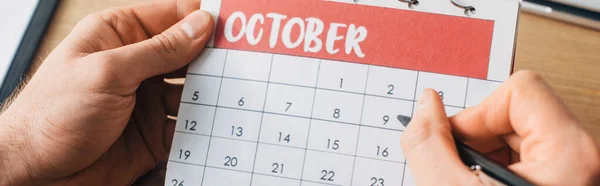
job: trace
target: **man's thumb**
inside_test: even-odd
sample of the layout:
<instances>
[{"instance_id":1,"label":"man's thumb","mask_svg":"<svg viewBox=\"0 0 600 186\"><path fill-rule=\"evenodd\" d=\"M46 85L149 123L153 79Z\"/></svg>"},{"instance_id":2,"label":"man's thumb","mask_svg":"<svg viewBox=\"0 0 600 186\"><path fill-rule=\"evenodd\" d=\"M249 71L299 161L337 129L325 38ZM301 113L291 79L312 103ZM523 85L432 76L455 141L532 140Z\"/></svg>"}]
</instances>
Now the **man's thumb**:
<instances>
[{"instance_id":1,"label":"man's thumb","mask_svg":"<svg viewBox=\"0 0 600 186\"><path fill-rule=\"evenodd\" d=\"M191 13L179 22L160 34L144 41L107 51L109 55L116 56L119 62L120 71L130 77L134 78L138 81L142 81L146 79L154 76L171 72L183 67L197 57L211 37L213 32L214 22L209 13L202 10L198 10Z\"/></svg>"}]
</instances>

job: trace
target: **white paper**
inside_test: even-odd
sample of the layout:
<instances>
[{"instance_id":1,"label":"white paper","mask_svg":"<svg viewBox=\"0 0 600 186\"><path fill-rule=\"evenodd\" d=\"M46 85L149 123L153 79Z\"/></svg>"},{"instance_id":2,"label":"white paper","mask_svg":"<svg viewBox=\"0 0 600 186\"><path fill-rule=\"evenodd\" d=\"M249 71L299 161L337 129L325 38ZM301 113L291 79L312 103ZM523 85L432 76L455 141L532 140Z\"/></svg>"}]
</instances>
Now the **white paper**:
<instances>
[{"instance_id":1,"label":"white paper","mask_svg":"<svg viewBox=\"0 0 600 186\"><path fill-rule=\"evenodd\" d=\"M443 96L447 115L454 115L469 106L475 105L492 92L510 73L518 8L518 1L499 0L488 4L476 1L479 12L475 18L495 20L487 80L380 66L279 54L218 48L208 48L189 66L166 176L165 185L248 186L263 186L388 185L412 186L414 182L400 144L405 127L396 119L397 115L412 116L420 93L426 88L435 88ZM466 16L460 10L443 0L438 0L423 4L414 10L457 16ZM360 3L408 10L403 2L384 0L359 0ZM202 5L218 19L221 3L228 0L203 0ZM353 0L335 0L349 3Z\"/></svg>"},{"instance_id":2,"label":"white paper","mask_svg":"<svg viewBox=\"0 0 600 186\"><path fill-rule=\"evenodd\" d=\"M6 0L1 2L0 9L0 86L4 80L4 79L16 52L24 35L39 0L19 0L15 1L11 0Z\"/></svg>"}]
</instances>

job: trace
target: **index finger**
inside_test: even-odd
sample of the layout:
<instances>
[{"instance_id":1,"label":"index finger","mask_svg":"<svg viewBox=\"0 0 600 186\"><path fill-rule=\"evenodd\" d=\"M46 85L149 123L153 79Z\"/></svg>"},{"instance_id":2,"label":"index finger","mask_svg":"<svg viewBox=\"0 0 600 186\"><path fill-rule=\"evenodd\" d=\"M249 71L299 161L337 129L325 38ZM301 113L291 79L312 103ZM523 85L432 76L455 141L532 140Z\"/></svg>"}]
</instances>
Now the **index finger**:
<instances>
[{"instance_id":1,"label":"index finger","mask_svg":"<svg viewBox=\"0 0 600 186\"><path fill-rule=\"evenodd\" d=\"M565 137L564 132L576 122L572 114L568 111L566 107L541 78L533 72L526 71L522 71L515 74L487 98L478 105L470 108L450 118L453 131L457 136L475 148L485 151L489 151L494 150L506 145L507 142L515 151L519 152L520 139L508 139L505 137L514 134L521 139L534 135L541 138L549 136L553 138Z\"/></svg>"},{"instance_id":2,"label":"index finger","mask_svg":"<svg viewBox=\"0 0 600 186\"><path fill-rule=\"evenodd\" d=\"M150 3L146 3L135 5L130 6L122 8L124 10L129 10L133 12L142 26L146 31L150 37L161 33L175 24L194 11L200 9L200 0L163 0L159 1L155 1Z\"/></svg>"},{"instance_id":3,"label":"index finger","mask_svg":"<svg viewBox=\"0 0 600 186\"><path fill-rule=\"evenodd\" d=\"M101 42L96 44L102 47L98 49L86 52L94 52L112 49L125 45L136 43L150 38L163 32L177 23L191 13L200 8L200 0L161 0L120 7L113 8L94 13L89 15L75 27L73 33L80 35L90 35L91 39L97 42L97 37L105 37L106 32L114 32L120 41L120 45L108 44Z\"/></svg>"}]
</instances>

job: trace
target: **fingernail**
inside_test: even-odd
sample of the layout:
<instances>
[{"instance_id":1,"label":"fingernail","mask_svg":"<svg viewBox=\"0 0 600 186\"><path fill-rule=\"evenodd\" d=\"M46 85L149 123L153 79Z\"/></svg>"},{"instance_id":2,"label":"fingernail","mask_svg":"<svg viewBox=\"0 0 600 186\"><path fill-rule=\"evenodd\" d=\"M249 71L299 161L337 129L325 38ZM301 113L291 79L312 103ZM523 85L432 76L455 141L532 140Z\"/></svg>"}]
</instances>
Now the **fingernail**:
<instances>
[{"instance_id":1,"label":"fingernail","mask_svg":"<svg viewBox=\"0 0 600 186\"><path fill-rule=\"evenodd\" d=\"M433 91L430 89L425 89L422 93L420 97L418 102L418 106L419 108L426 104L427 104L427 103L430 99L431 95L430 91Z\"/></svg>"},{"instance_id":2,"label":"fingernail","mask_svg":"<svg viewBox=\"0 0 600 186\"><path fill-rule=\"evenodd\" d=\"M184 20L185 20L180 26L180 27L185 34L191 39L195 39L203 35L207 30L207 25L209 22L211 18L210 14L207 12L202 10L198 10L188 15Z\"/></svg>"}]
</instances>

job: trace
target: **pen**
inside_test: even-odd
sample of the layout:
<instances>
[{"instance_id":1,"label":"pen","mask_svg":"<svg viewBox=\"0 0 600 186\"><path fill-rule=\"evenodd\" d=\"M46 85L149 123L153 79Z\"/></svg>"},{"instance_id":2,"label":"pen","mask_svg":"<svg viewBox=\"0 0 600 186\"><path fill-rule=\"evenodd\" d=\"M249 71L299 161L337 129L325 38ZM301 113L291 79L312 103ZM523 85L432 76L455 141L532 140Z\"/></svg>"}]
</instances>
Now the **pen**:
<instances>
[{"instance_id":1,"label":"pen","mask_svg":"<svg viewBox=\"0 0 600 186\"><path fill-rule=\"evenodd\" d=\"M459 156L465 165L471 168L475 175L486 185L496 185L500 186L504 185L513 186L511 185L526 186L533 186L533 184L509 170L492 160L489 159L482 154L476 151L467 145L460 141L455 138L455 142L456 146ZM405 127L410 123L411 119L409 116L398 115L397 118Z\"/></svg>"},{"instance_id":2,"label":"pen","mask_svg":"<svg viewBox=\"0 0 600 186\"><path fill-rule=\"evenodd\" d=\"M587 9L561 4L564 1L557 1L557 2L542 0L528 0L522 2L521 9L526 12L534 14L568 22L587 27L598 30L600 30L600 13L598 9Z\"/></svg>"}]
</instances>

